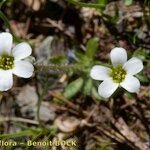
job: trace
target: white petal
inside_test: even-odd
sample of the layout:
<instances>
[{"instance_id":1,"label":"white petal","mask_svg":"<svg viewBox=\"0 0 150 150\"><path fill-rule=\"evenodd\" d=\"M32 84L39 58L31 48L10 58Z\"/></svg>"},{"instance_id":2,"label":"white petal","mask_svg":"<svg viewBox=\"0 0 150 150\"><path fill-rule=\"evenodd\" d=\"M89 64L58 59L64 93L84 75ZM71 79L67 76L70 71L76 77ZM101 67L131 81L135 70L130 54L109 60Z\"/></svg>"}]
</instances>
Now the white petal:
<instances>
[{"instance_id":1,"label":"white petal","mask_svg":"<svg viewBox=\"0 0 150 150\"><path fill-rule=\"evenodd\" d=\"M119 84L128 91L132 93L138 92L140 87L140 83L138 79L136 77L129 75L127 75L125 79L122 83Z\"/></svg>"},{"instance_id":2,"label":"white petal","mask_svg":"<svg viewBox=\"0 0 150 150\"><path fill-rule=\"evenodd\" d=\"M31 56L32 50L29 44L24 42L22 43L21 43L17 45L16 44L16 48L15 46L14 49L12 51L13 55L15 58L15 60L18 60L23 59L29 56L30 54Z\"/></svg>"},{"instance_id":3,"label":"white petal","mask_svg":"<svg viewBox=\"0 0 150 150\"><path fill-rule=\"evenodd\" d=\"M130 59L124 64L123 68L127 71L127 74L134 75L140 72L143 68L143 64L141 60L135 57L134 57Z\"/></svg>"},{"instance_id":4,"label":"white petal","mask_svg":"<svg viewBox=\"0 0 150 150\"><path fill-rule=\"evenodd\" d=\"M27 78L31 77L33 74L34 68L32 64L30 62L26 61L15 61L15 66L13 70L13 73L18 76L20 77Z\"/></svg>"},{"instance_id":5,"label":"white petal","mask_svg":"<svg viewBox=\"0 0 150 150\"><path fill-rule=\"evenodd\" d=\"M2 32L4 33L0 33L0 54L5 53L11 54L9 53L11 53L11 49L13 40L13 38L11 34L6 32Z\"/></svg>"},{"instance_id":6,"label":"white petal","mask_svg":"<svg viewBox=\"0 0 150 150\"><path fill-rule=\"evenodd\" d=\"M111 71L111 69L103 66L95 65L91 70L90 75L93 79L98 80L104 80L108 78L109 78L109 74Z\"/></svg>"},{"instance_id":7,"label":"white petal","mask_svg":"<svg viewBox=\"0 0 150 150\"><path fill-rule=\"evenodd\" d=\"M115 66L119 64L123 65L127 60L127 54L125 49L123 48L115 47L117 48L112 49L110 53L111 63L112 61L113 66Z\"/></svg>"},{"instance_id":8,"label":"white petal","mask_svg":"<svg viewBox=\"0 0 150 150\"><path fill-rule=\"evenodd\" d=\"M115 83L111 80L113 79L107 79L103 81L100 85L98 89L98 92L101 97L107 98L111 96L115 91L118 87L120 85L117 83Z\"/></svg>"},{"instance_id":9,"label":"white petal","mask_svg":"<svg viewBox=\"0 0 150 150\"><path fill-rule=\"evenodd\" d=\"M13 80L12 71L8 71L0 70L0 91L5 91L9 90L12 86L13 84Z\"/></svg>"}]
</instances>

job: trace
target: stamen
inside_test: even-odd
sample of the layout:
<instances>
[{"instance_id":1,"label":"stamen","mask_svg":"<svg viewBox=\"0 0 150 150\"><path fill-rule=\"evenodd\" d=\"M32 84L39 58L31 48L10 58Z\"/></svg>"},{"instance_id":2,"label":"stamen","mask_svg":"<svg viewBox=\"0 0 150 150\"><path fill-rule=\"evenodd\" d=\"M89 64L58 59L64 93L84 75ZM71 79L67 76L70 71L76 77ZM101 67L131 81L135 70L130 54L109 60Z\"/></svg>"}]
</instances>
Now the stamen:
<instances>
[{"instance_id":1,"label":"stamen","mask_svg":"<svg viewBox=\"0 0 150 150\"><path fill-rule=\"evenodd\" d=\"M114 69L113 67L111 74L110 72L110 77L112 77L113 81L117 83L121 83L125 78L126 74L126 71L121 67L123 66L120 65L116 66Z\"/></svg>"},{"instance_id":2,"label":"stamen","mask_svg":"<svg viewBox=\"0 0 150 150\"><path fill-rule=\"evenodd\" d=\"M12 69L14 66L14 57L9 55L4 55L0 56L0 69L7 70Z\"/></svg>"}]
</instances>

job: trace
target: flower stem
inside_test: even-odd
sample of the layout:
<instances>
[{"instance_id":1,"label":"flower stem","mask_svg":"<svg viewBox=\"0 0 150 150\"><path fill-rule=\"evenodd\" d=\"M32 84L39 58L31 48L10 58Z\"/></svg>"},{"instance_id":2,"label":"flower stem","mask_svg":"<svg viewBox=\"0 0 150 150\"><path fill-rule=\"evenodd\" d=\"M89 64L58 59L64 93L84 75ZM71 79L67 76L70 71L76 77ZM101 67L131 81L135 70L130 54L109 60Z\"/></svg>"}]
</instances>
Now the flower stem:
<instances>
[{"instance_id":1,"label":"flower stem","mask_svg":"<svg viewBox=\"0 0 150 150\"><path fill-rule=\"evenodd\" d=\"M74 71L78 71L82 72L83 71L83 67L80 65L60 65L52 64L48 65L36 64L35 67L37 72L41 72L42 71L47 72L53 70L53 71L64 72Z\"/></svg>"}]
</instances>

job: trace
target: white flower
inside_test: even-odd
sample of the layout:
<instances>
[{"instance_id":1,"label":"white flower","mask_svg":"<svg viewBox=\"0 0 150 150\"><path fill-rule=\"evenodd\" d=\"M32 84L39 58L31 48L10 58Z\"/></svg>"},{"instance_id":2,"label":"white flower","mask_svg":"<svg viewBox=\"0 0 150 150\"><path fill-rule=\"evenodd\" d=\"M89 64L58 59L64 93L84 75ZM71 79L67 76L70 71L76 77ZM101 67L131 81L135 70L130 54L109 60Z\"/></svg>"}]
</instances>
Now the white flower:
<instances>
[{"instance_id":1,"label":"white flower","mask_svg":"<svg viewBox=\"0 0 150 150\"><path fill-rule=\"evenodd\" d=\"M0 33L0 91L6 91L10 89L12 87L13 83L13 74L19 76L19 77L28 78L32 76L33 74L34 68L32 64L26 60L24 59L26 58L30 55L31 55L32 50L30 46L26 43L24 42L19 44L15 47L12 49L11 50L12 46L13 38L11 34L3 32L4 33Z\"/></svg>"},{"instance_id":2,"label":"white flower","mask_svg":"<svg viewBox=\"0 0 150 150\"><path fill-rule=\"evenodd\" d=\"M90 76L94 79L97 80L102 80L103 82L99 85L98 90L99 95L105 98L107 98L111 96L119 86L123 87L123 88L132 93L136 93L138 92L140 87L140 83L138 79L137 78L132 75L134 75L140 72L143 68L143 64L141 60L135 57L133 57L127 61L127 55L126 50L122 48L117 47L111 50L110 56L113 67L111 68L106 67L98 65L95 65L91 70Z\"/></svg>"}]
</instances>

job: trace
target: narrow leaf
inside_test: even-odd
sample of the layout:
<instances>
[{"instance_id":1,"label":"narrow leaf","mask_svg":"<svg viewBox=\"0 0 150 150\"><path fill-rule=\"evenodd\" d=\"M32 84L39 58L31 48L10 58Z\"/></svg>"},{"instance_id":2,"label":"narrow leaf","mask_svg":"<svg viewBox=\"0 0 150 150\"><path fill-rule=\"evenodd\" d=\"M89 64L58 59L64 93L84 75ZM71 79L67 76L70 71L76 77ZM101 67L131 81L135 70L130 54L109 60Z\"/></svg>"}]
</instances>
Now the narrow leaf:
<instances>
[{"instance_id":1,"label":"narrow leaf","mask_svg":"<svg viewBox=\"0 0 150 150\"><path fill-rule=\"evenodd\" d=\"M92 79L88 79L84 84L83 91L84 95L86 95L90 96L91 95L92 83Z\"/></svg>"},{"instance_id":2,"label":"narrow leaf","mask_svg":"<svg viewBox=\"0 0 150 150\"><path fill-rule=\"evenodd\" d=\"M79 78L75 80L69 84L66 88L64 92L64 95L65 97L70 99L71 98L77 94L81 89L83 84L83 79L81 78Z\"/></svg>"},{"instance_id":3,"label":"narrow leaf","mask_svg":"<svg viewBox=\"0 0 150 150\"><path fill-rule=\"evenodd\" d=\"M97 2L98 4L106 6L107 2L107 0L97 0Z\"/></svg>"},{"instance_id":4,"label":"narrow leaf","mask_svg":"<svg viewBox=\"0 0 150 150\"><path fill-rule=\"evenodd\" d=\"M125 5L128 6L132 4L133 2L133 0L125 0Z\"/></svg>"},{"instance_id":5,"label":"narrow leaf","mask_svg":"<svg viewBox=\"0 0 150 150\"><path fill-rule=\"evenodd\" d=\"M97 38L93 38L91 39L87 42L86 49L86 56L89 58L93 58L98 48L99 42L98 44L99 39Z\"/></svg>"}]
</instances>

